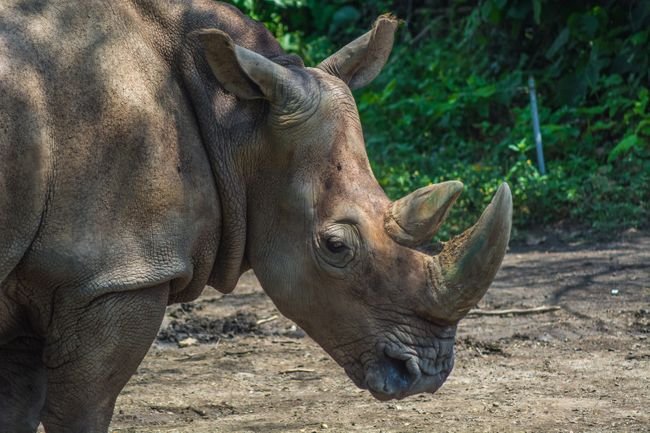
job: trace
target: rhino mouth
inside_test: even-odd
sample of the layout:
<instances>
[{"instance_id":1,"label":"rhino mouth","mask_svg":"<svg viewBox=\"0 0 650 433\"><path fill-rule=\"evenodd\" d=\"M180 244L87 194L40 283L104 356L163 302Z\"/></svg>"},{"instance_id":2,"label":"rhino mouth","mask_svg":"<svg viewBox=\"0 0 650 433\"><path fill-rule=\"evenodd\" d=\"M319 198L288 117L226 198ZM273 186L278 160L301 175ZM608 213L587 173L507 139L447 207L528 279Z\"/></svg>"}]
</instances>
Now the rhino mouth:
<instances>
[{"instance_id":1,"label":"rhino mouth","mask_svg":"<svg viewBox=\"0 0 650 433\"><path fill-rule=\"evenodd\" d=\"M377 350L373 361L366 364L362 378L345 369L348 375L361 389L366 389L377 399L383 401L395 399L402 399L411 395L422 393L434 393L442 386L450 374L454 364L454 355L453 350L447 355L437 357L433 361L419 356L411 350L390 345L380 345Z\"/></svg>"}]
</instances>

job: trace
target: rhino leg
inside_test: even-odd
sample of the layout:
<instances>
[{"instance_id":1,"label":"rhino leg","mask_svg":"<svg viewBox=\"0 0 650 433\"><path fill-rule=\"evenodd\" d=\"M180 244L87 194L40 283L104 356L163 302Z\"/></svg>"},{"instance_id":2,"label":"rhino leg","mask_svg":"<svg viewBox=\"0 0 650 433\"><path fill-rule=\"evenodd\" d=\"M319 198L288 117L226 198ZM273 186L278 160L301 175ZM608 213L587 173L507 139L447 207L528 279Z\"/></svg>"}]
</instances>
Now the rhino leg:
<instances>
[{"instance_id":1,"label":"rhino leg","mask_svg":"<svg viewBox=\"0 0 650 433\"><path fill-rule=\"evenodd\" d=\"M46 373L42 360L42 340L25 337L20 337L0 347L0 432L27 433L35 433L39 423L40 412L44 404L46 387Z\"/></svg>"},{"instance_id":2,"label":"rhino leg","mask_svg":"<svg viewBox=\"0 0 650 433\"><path fill-rule=\"evenodd\" d=\"M95 299L83 309L66 308L55 312L45 347L44 358L47 369L47 395L42 417L43 425L48 433L94 433L107 432L117 396L144 357L156 335L163 317L168 298L169 286L165 285L127 292L111 293Z\"/></svg>"}]
</instances>

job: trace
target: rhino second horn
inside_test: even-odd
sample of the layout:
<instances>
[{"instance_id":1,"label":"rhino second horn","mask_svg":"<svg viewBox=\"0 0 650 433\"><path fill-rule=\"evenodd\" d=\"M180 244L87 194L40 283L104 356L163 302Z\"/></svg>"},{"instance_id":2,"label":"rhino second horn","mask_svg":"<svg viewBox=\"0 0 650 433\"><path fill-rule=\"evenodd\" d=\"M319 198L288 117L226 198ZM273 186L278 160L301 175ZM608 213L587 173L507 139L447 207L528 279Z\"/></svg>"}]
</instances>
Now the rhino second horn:
<instances>
[{"instance_id":1,"label":"rhino second horn","mask_svg":"<svg viewBox=\"0 0 650 433\"><path fill-rule=\"evenodd\" d=\"M464 185L458 181L449 181L421 188L402 198L393 203L386 214L385 223L385 228L388 234L398 243L410 247L415 247L431 240L443 222L449 210L462 191Z\"/></svg>"},{"instance_id":2,"label":"rhino second horn","mask_svg":"<svg viewBox=\"0 0 650 433\"><path fill-rule=\"evenodd\" d=\"M512 216L512 199L510 190L507 184L503 182L491 202L475 225L457 237L446 243L441 253L432 258L429 279L438 312L444 311L441 318L453 321L459 320L480 301L492 282L500 266L506 251L510 237Z\"/></svg>"}]
</instances>

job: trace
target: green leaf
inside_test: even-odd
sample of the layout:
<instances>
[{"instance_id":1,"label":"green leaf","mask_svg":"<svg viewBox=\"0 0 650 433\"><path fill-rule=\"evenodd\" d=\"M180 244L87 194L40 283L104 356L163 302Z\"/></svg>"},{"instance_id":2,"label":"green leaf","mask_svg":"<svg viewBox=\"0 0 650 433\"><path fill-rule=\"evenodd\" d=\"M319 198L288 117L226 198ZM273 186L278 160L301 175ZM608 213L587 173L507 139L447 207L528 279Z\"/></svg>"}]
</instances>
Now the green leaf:
<instances>
[{"instance_id":1,"label":"green leaf","mask_svg":"<svg viewBox=\"0 0 650 433\"><path fill-rule=\"evenodd\" d=\"M599 25L598 19L594 16L589 14L572 14L569 18L569 27L577 38L584 40L589 40L596 35Z\"/></svg>"},{"instance_id":2,"label":"green leaf","mask_svg":"<svg viewBox=\"0 0 650 433\"><path fill-rule=\"evenodd\" d=\"M610 152L608 156L608 162L614 161L618 156L627 152L631 149L641 144L641 141L636 134L632 134L627 136L620 141Z\"/></svg>"},{"instance_id":3,"label":"green leaf","mask_svg":"<svg viewBox=\"0 0 650 433\"><path fill-rule=\"evenodd\" d=\"M501 23L502 13L497 1L493 1L487 0L481 7L481 14L484 20L485 20L495 25Z\"/></svg>"},{"instance_id":4,"label":"green leaf","mask_svg":"<svg viewBox=\"0 0 650 433\"><path fill-rule=\"evenodd\" d=\"M569 29L566 26L558 35L546 53L546 58L550 59L555 56L556 53L567 43L569 39L570 33Z\"/></svg>"},{"instance_id":5,"label":"green leaf","mask_svg":"<svg viewBox=\"0 0 650 433\"><path fill-rule=\"evenodd\" d=\"M534 20L537 25L541 25L541 0L532 0L533 5L534 19Z\"/></svg>"},{"instance_id":6,"label":"green leaf","mask_svg":"<svg viewBox=\"0 0 650 433\"><path fill-rule=\"evenodd\" d=\"M473 92L476 97L483 98L488 98L492 96L496 93L497 90L495 85L488 85L474 90Z\"/></svg>"},{"instance_id":7,"label":"green leaf","mask_svg":"<svg viewBox=\"0 0 650 433\"><path fill-rule=\"evenodd\" d=\"M649 33L646 29L646 31L639 32L634 34L630 39L630 40L635 46L644 45L648 40Z\"/></svg>"},{"instance_id":8,"label":"green leaf","mask_svg":"<svg viewBox=\"0 0 650 433\"><path fill-rule=\"evenodd\" d=\"M344 6L336 11L332 17L332 23L329 31L335 31L338 29L351 25L357 21L361 16L361 14L355 7L347 5L349 6Z\"/></svg>"}]
</instances>

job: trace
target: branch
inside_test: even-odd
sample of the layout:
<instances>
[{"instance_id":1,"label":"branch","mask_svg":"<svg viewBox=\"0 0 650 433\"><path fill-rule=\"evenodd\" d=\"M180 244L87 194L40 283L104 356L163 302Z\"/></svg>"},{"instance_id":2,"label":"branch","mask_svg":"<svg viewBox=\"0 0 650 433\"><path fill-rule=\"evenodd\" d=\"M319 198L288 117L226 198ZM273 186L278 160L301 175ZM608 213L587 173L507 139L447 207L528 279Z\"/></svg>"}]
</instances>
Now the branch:
<instances>
[{"instance_id":1,"label":"branch","mask_svg":"<svg viewBox=\"0 0 650 433\"><path fill-rule=\"evenodd\" d=\"M490 310L486 310L476 309L470 311L466 316L496 316L517 315L521 315L538 314L550 312L559 310L562 308L559 306L539 306L541 307L518 309Z\"/></svg>"},{"instance_id":2,"label":"branch","mask_svg":"<svg viewBox=\"0 0 650 433\"><path fill-rule=\"evenodd\" d=\"M278 317L277 315L273 315L271 316L263 319L257 320L256 325L258 326L262 324L270 322L278 319Z\"/></svg>"},{"instance_id":3,"label":"branch","mask_svg":"<svg viewBox=\"0 0 650 433\"><path fill-rule=\"evenodd\" d=\"M292 369L285 370L280 372L280 374L300 373L313 373L316 371L312 369L302 368L294 368Z\"/></svg>"}]
</instances>

